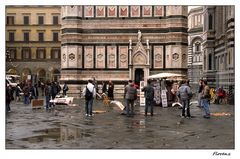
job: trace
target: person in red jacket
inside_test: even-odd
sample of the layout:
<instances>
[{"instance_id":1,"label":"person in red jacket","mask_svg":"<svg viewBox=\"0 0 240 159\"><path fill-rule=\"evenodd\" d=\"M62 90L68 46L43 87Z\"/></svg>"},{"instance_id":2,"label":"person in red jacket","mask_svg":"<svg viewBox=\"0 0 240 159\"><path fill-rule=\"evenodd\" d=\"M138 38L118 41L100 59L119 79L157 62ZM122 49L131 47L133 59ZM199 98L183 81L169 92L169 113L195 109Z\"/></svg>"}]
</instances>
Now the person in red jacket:
<instances>
[{"instance_id":1,"label":"person in red jacket","mask_svg":"<svg viewBox=\"0 0 240 159\"><path fill-rule=\"evenodd\" d=\"M224 87L220 87L217 92L217 104L220 104L220 100L221 102L225 97L226 94L223 88Z\"/></svg>"}]
</instances>

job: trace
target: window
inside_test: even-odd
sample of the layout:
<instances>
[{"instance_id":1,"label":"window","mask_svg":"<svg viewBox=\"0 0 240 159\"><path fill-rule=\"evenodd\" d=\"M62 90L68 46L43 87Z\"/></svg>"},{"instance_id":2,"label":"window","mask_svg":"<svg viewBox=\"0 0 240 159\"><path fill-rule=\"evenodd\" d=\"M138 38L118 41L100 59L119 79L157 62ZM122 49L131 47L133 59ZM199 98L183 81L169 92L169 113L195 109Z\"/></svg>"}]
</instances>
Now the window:
<instances>
[{"instance_id":1,"label":"window","mask_svg":"<svg viewBox=\"0 0 240 159\"><path fill-rule=\"evenodd\" d=\"M45 48L38 48L37 51L37 59L44 59L45 57Z\"/></svg>"},{"instance_id":2,"label":"window","mask_svg":"<svg viewBox=\"0 0 240 159\"><path fill-rule=\"evenodd\" d=\"M16 59L16 48L7 48L6 54L7 58L7 61L11 61L15 59Z\"/></svg>"},{"instance_id":3,"label":"window","mask_svg":"<svg viewBox=\"0 0 240 159\"><path fill-rule=\"evenodd\" d=\"M29 41L29 32L24 32L24 41L27 42Z\"/></svg>"},{"instance_id":4,"label":"window","mask_svg":"<svg viewBox=\"0 0 240 159\"><path fill-rule=\"evenodd\" d=\"M212 68L212 55L210 53L208 56L209 60L208 58L208 70L211 70Z\"/></svg>"},{"instance_id":5,"label":"window","mask_svg":"<svg viewBox=\"0 0 240 159\"><path fill-rule=\"evenodd\" d=\"M24 25L29 25L29 16L24 16Z\"/></svg>"},{"instance_id":6,"label":"window","mask_svg":"<svg viewBox=\"0 0 240 159\"><path fill-rule=\"evenodd\" d=\"M22 58L25 59L30 59L31 57L31 52L30 48L23 48L22 51Z\"/></svg>"},{"instance_id":7,"label":"window","mask_svg":"<svg viewBox=\"0 0 240 159\"><path fill-rule=\"evenodd\" d=\"M60 48L53 48L51 51L51 58L54 59L60 59Z\"/></svg>"},{"instance_id":8,"label":"window","mask_svg":"<svg viewBox=\"0 0 240 159\"><path fill-rule=\"evenodd\" d=\"M10 48L8 49L9 53L9 58L12 59L16 59L16 48Z\"/></svg>"},{"instance_id":9,"label":"window","mask_svg":"<svg viewBox=\"0 0 240 159\"><path fill-rule=\"evenodd\" d=\"M44 23L44 16L38 16L38 23L39 25L43 25Z\"/></svg>"},{"instance_id":10,"label":"window","mask_svg":"<svg viewBox=\"0 0 240 159\"><path fill-rule=\"evenodd\" d=\"M13 32L9 32L9 41L11 42L15 41L15 33Z\"/></svg>"},{"instance_id":11,"label":"window","mask_svg":"<svg viewBox=\"0 0 240 159\"><path fill-rule=\"evenodd\" d=\"M198 43L195 43L195 51L198 52L200 51L200 43L196 42Z\"/></svg>"},{"instance_id":12,"label":"window","mask_svg":"<svg viewBox=\"0 0 240 159\"><path fill-rule=\"evenodd\" d=\"M7 25L14 25L14 16L7 16Z\"/></svg>"},{"instance_id":13,"label":"window","mask_svg":"<svg viewBox=\"0 0 240 159\"><path fill-rule=\"evenodd\" d=\"M209 26L209 30L213 29L213 18L211 14L210 13L209 17L208 21L209 19L209 24L208 22Z\"/></svg>"},{"instance_id":14,"label":"window","mask_svg":"<svg viewBox=\"0 0 240 159\"><path fill-rule=\"evenodd\" d=\"M40 40L41 42L44 41L44 33L43 32L39 32L38 35L39 42Z\"/></svg>"},{"instance_id":15,"label":"window","mask_svg":"<svg viewBox=\"0 0 240 159\"><path fill-rule=\"evenodd\" d=\"M55 41L55 42L59 41L58 38L58 33L57 32L53 32L53 41Z\"/></svg>"},{"instance_id":16,"label":"window","mask_svg":"<svg viewBox=\"0 0 240 159\"><path fill-rule=\"evenodd\" d=\"M58 21L58 16L53 16L53 24L55 25L59 24Z\"/></svg>"}]
</instances>

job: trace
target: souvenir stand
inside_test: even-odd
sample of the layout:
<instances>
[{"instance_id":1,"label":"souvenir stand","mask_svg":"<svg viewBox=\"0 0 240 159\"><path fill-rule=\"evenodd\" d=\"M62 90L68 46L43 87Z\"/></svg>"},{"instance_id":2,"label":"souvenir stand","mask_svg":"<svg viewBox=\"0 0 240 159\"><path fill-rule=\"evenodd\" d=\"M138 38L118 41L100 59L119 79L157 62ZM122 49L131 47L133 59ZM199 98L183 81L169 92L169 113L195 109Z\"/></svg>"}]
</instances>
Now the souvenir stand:
<instances>
[{"instance_id":1,"label":"souvenir stand","mask_svg":"<svg viewBox=\"0 0 240 159\"><path fill-rule=\"evenodd\" d=\"M181 74L169 73L161 73L153 75L152 75L147 78L152 79L156 82L153 82L153 84L155 92L154 96L156 104L157 105L162 105L162 107L168 107L169 103L170 104L168 99L171 89L170 90L168 89L166 83L168 82L166 81L170 79L174 80L180 77L184 77L185 76ZM172 100L171 102L173 102Z\"/></svg>"}]
</instances>

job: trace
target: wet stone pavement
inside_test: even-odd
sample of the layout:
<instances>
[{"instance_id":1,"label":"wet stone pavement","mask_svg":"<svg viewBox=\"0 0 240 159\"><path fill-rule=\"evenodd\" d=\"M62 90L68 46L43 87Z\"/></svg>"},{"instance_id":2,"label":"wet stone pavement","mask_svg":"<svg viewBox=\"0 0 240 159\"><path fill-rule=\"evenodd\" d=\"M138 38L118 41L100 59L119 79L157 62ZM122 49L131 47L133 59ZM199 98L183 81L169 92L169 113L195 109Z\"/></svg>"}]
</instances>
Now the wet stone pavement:
<instances>
[{"instance_id":1,"label":"wet stone pavement","mask_svg":"<svg viewBox=\"0 0 240 159\"><path fill-rule=\"evenodd\" d=\"M94 102L93 109L95 113L93 117L85 117L84 108L84 101L80 100L76 106L56 106L53 110L37 109L32 109L30 105L26 106L21 103L12 102L11 106L12 112L6 114L6 149L234 149L234 105L211 105L210 109L213 114L210 120L203 118L203 110L194 104L191 107L191 111L192 119L180 118L181 110L179 107L173 107L163 108L158 106L154 107L154 117L149 116L145 117L142 112L143 107L135 106L136 115L130 118L121 114L121 111L117 110L115 106L104 106L100 100Z\"/></svg>"}]
</instances>

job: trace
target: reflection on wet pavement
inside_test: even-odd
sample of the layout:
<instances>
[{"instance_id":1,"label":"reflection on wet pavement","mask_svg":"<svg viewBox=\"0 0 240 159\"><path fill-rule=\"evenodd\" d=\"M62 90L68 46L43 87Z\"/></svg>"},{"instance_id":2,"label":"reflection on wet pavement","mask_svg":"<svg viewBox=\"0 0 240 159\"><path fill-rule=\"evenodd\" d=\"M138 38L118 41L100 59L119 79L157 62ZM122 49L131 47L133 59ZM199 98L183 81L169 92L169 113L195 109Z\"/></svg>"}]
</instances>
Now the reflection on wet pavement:
<instances>
[{"instance_id":1,"label":"reflection on wet pavement","mask_svg":"<svg viewBox=\"0 0 240 159\"><path fill-rule=\"evenodd\" d=\"M150 149L203 148L234 148L234 127L233 116L213 117L209 120L202 118L202 111L198 108L192 107L191 111L194 116L192 119L179 118L180 110L174 107L168 108L155 107L154 117L148 116L143 116L139 107L136 107L136 114L133 118L128 118L124 115L110 107L105 107L100 104L94 107L95 113L93 117L85 117L84 106L67 107L62 110L53 110L49 111L43 110L36 110L32 111L30 108L22 107L18 105L15 109L15 113L13 113L7 117L6 134L6 148L13 149L17 148L40 149L72 148L91 149L127 149L131 148L144 149ZM228 108L218 106L217 109L221 108L223 111ZM212 105L212 111L214 110ZM223 138L225 143L223 143Z\"/></svg>"},{"instance_id":2,"label":"reflection on wet pavement","mask_svg":"<svg viewBox=\"0 0 240 159\"><path fill-rule=\"evenodd\" d=\"M49 141L53 141L57 143L62 143L65 141L70 140L74 140L85 137L90 137L94 134L94 130L90 129L81 129L74 126L66 126L61 125L60 128L55 128L45 129L33 131L33 133L38 133L42 134L40 135L20 139L23 141L26 141L30 143L36 143Z\"/></svg>"}]
</instances>

